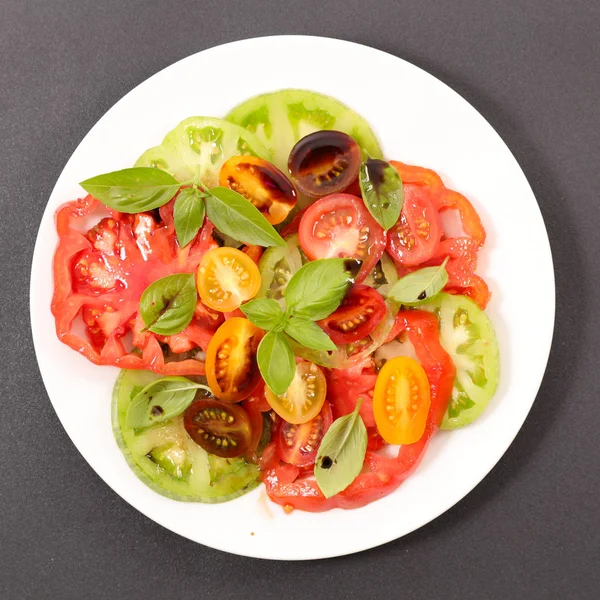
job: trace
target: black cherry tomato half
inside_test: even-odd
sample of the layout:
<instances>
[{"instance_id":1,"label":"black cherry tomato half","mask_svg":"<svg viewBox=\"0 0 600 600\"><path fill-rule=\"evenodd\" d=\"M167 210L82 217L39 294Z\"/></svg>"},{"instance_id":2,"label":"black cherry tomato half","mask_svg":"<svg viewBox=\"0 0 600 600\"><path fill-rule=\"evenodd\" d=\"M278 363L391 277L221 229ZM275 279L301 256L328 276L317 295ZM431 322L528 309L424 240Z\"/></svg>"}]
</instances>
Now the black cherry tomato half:
<instances>
[{"instance_id":1,"label":"black cherry tomato half","mask_svg":"<svg viewBox=\"0 0 600 600\"><path fill-rule=\"evenodd\" d=\"M220 185L231 189L239 193L247 199L261 212L268 222L274 225L282 223L295 205L297 200L295 188L286 176L276 166L261 158L252 156L234 156L226 161L221 168L219 179Z\"/></svg>"},{"instance_id":2,"label":"black cherry tomato half","mask_svg":"<svg viewBox=\"0 0 600 600\"><path fill-rule=\"evenodd\" d=\"M299 140L292 149L288 162L288 169L299 190L306 195L315 198L321 197L344 190L355 180L359 172L361 161L361 151L356 141L348 135L339 131L324 130L312 133Z\"/></svg>"},{"instance_id":3,"label":"black cherry tomato half","mask_svg":"<svg viewBox=\"0 0 600 600\"><path fill-rule=\"evenodd\" d=\"M386 306L383 297L374 289L366 285L357 284L353 286L340 305L332 314L318 323L329 336L336 345L347 344L363 339L375 329L386 313Z\"/></svg>"},{"instance_id":4,"label":"black cherry tomato half","mask_svg":"<svg viewBox=\"0 0 600 600\"><path fill-rule=\"evenodd\" d=\"M245 318L235 317L225 321L218 329L208 345L206 356L206 375L210 388L216 397L225 402L238 402L250 396L260 380L260 374L257 363L256 356L258 346L265 333Z\"/></svg>"},{"instance_id":5,"label":"black cherry tomato half","mask_svg":"<svg viewBox=\"0 0 600 600\"><path fill-rule=\"evenodd\" d=\"M304 252L311 260L338 257L353 258L363 263L356 279L357 284L362 282L372 270L383 254L386 244L386 233L370 214L361 199L348 194L332 194L313 203L302 216L298 230L300 243Z\"/></svg>"},{"instance_id":6,"label":"black cherry tomato half","mask_svg":"<svg viewBox=\"0 0 600 600\"><path fill-rule=\"evenodd\" d=\"M295 425L282 420L278 428L276 436L277 451L281 460L298 467L308 467L314 464L320 444L323 438L333 421L331 405L326 401L318 415L308 422L299 425Z\"/></svg>"},{"instance_id":7,"label":"black cherry tomato half","mask_svg":"<svg viewBox=\"0 0 600 600\"><path fill-rule=\"evenodd\" d=\"M184 414L184 425L187 432L194 441L208 452L224 458L230 458L240 456L248 450L252 431L250 419L247 413L241 406L233 404L225 404L212 399L200 399L193 402L186 410Z\"/></svg>"}]
</instances>

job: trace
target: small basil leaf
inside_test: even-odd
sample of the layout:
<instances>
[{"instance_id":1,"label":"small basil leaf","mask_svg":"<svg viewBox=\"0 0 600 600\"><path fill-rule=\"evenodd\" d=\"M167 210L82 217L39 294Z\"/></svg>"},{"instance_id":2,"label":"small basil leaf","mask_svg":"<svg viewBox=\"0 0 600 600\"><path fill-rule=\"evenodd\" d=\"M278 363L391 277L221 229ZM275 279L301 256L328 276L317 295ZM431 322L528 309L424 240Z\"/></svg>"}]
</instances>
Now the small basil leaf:
<instances>
[{"instance_id":1,"label":"small basil leaf","mask_svg":"<svg viewBox=\"0 0 600 600\"><path fill-rule=\"evenodd\" d=\"M235 239L247 244L267 246L284 246L285 242L273 227L258 210L245 198L235 191L222 187L216 187L209 190L209 194L205 199L208 217L218 230Z\"/></svg>"},{"instance_id":2,"label":"small basil leaf","mask_svg":"<svg viewBox=\"0 0 600 600\"><path fill-rule=\"evenodd\" d=\"M445 267L449 259L448 256L440 266L426 267L413 272L403 277L396 282L388 292L387 297L404 304L416 304L431 298L439 293L448 282L448 274Z\"/></svg>"},{"instance_id":3,"label":"small basil leaf","mask_svg":"<svg viewBox=\"0 0 600 600\"><path fill-rule=\"evenodd\" d=\"M361 471L366 453L367 443L367 431L363 421L359 414L360 402L359 400L353 413L337 419L331 426L323 438L316 459L314 471L317 483L326 498L333 496L348 487Z\"/></svg>"},{"instance_id":4,"label":"small basil leaf","mask_svg":"<svg viewBox=\"0 0 600 600\"><path fill-rule=\"evenodd\" d=\"M184 377L176 376L168 376L151 382L134 396L128 409L126 417L126 423L129 427L137 429L145 428L160 423L165 422L184 412L194 399L197 389L202 389L211 392L207 386L195 383Z\"/></svg>"},{"instance_id":5,"label":"small basil leaf","mask_svg":"<svg viewBox=\"0 0 600 600\"><path fill-rule=\"evenodd\" d=\"M276 328L284 318L284 314L278 302L272 299L263 298L252 300L240 306L240 310L245 314L252 323L264 330L271 330Z\"/></svg>"},{"instance_id":6,"label":"small basil leaf","mask_svg":"<svg viewBox=\"0 0 600 600\"><path fill-rule=\"evenodd\" d=\"M269 331L260 342L257 353L257 362L261 373L266 384L274 394L281 395L286 392L294 377L296 368L294 356L290 347L283 334L279 332Z\"/></svg>"},{"instance_id":7,"label":"small basil leaf","mask_svg":"<svg viewBox=\"0 0 600 600\"><path fill-rule=\"evenodd\" d=\"M404 200L404 193L402 181L398 172L391 164L384 160L368 158L361 166L359 177L361 191L365 205L373 217L384 229L388 230L396 224L400 215Z\"/></svg>"},{"instance_id":8,"label":"small basil leaf","mask_svg":"<svg viewBox=\"0 0 600 600\"><path fill-rule=\"evenodd\" d=\"M205 215L205 208L200 191L193 188L185 188L180 192L175 201L173 214L175 229L179 245L182 249L195 238L203 223Z\"/></svg>"},{"instance_id":9,"label":"small basil leaf","mask_svg":"<svg viewBox=\"0 0 600 600\"><path fill-rule=\"evenodd\" d=\"M327 317L338 307L345 295L353 279L357 262L351 259L334 258L311 261L300 268L289 281L285 291L285 298L288 309L295 316L316 321Z\"/></svg>"},{"instance_id":10,"label":"small basil leaf","mask_svg":"<svg viewBox=\"0 0 600 600\"><path fill-rule=\"evenodd\" d=\"M172 335L185 329L192 319L197 301L195 278L193 274L175 274L158 280L149 285L142 294L140 300L140 312L147 329L160 335Z\"/></svg>"},{"instance_id":11,"label":"small basil leaf","mask_svg":"<svg viewBox=\"0 0 600 600\"><path fill-rule=\"evenodd\" d=\"M336 350L337 347L326 333L317 324L312 321L296 317L292 317L286 325L284 331L295 340L299 343L308 348L316 350Z\"/></svg>"},{"instance_id":12,"label":"small basil leaf","mask_svg":"<svg viewBox=\"0 0 600 600\"><path fill-rule=\"evenodd\" d=\"M174 177L161 169L149 167L135 167L109 173L90 178L80 183L87 192L107 206L123 213L135 213L151 210L164 205L175 196L181 185Z\"/></svg>"}]
</instances>

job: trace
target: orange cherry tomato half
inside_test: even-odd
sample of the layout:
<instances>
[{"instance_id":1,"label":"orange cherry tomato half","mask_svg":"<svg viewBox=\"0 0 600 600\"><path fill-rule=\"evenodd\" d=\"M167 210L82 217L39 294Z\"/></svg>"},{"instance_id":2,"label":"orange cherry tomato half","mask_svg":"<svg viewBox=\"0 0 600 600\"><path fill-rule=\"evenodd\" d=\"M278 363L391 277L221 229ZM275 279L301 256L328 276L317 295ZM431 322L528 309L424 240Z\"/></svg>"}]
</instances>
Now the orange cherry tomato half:
<instances>
[{"instance_id":1,"label":"orange cherry tomato half","mask_svg":"<svg viewBox=\"0 0 600 600\"><path fill-rule=\"evenodd\" d=\"M206 451L225 458L231 458L244 454L249 447L251 436L251 422L247 412L240 406L231 404L227 405L212 399L200 399L194 401L186 410L184 414L184 425L187 432L194 441Z\"/></svg>"},{"instance_id":2,"label":"orange cherry tomato half","mask_svg":"<svg viewBox=\"0 0 600 600\"><path fill-rule=\"evenodd\" d=\"M305 361L296 364L296 373L287 391L282 395L276 395L266 386L265 395L268 402L275 412L287 422L296 425L305 423L313 419L320 411L325 401L327 386L325 376L319 367L312 363Z\"/></svg>"},{"instance_id":3,"label":"orange cherry tomato half","mask_svg":"<svg viewBox=\"0 0 600 600\"><path fill-rule=\"evenodd\" d=\"M310 197L317 198L342 191L353 183L359 173L361 162L361 151L356 141L351 137L343 132L331 130L325 130L312 133L299 140L291 151L288 162L288 169L298 188L301 192Z\"/></svg>"},{"instance_id":4,"label":"orange cherry tomato half","mask_svg":"<svg viewBox=\"0 0 600 600\"><path fill-rule=\"evenodd\" d=\"M224 322L215 333L208 346L206 356L206 375L210 388L216 397L225 402L238 402L250 396L260 380L260 374L257 363L256 356L258 346L265 333L245 318L234 317Z\"/></svg>"},{"instance_id":5,"label":"orange cherry tomato half","mask_svg":"<svg viewBox=\"0 0 600 600\"><path fill-rule=\"evenodd\" d=\"M230 247L213 248L204 255L198 268L197 287L202 302L211 309L222 312L229 312L235 310L244 302L254 297L260 288L261 278L257 265L248 255L241 251Z\"/></svg>"},{"instance_id":6,"label":"orange cherry tomato half","mask_svg":"<svg viewBox=\"0 0 600 600\"><path fill-rule=\"evenodd\" d=\"M410 444L418 441L423 435L431 402L430 395L430 388L427 376L422 366L414 359L404 356L399 356L386 361L378 376L374 390L373 411L378 432L385 441L390 444Z\"/></svg>"},{"instance_id":7,"label":"orange cherry tomato half","mask_svg":"<svg viewBox=\"0 0 600 600\"><path fill-rule=\"evenodd\" d=\"M297 200L296 190L285 174L280 171L276 166L265 160L254 156L234 156L226 161L221 168L219 179L220 186L234 190L246 198L261 212L268 222L274 225L282 223L295 205Z\"/></svg>"}]
</instances>

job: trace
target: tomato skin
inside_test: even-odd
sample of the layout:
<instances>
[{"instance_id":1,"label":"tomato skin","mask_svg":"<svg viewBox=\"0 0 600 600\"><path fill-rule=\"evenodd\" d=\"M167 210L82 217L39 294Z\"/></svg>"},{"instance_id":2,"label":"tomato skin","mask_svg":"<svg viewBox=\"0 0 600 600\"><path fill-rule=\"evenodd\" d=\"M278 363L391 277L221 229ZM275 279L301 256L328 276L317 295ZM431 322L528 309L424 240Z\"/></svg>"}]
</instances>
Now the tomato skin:
<instances>
[{"instance_id":1,"label":"tomato skin","mask_svg":"<svg viewBox=\"0 0 600 600\"><path fill-rule=\"evenodd\" d=\"M354 284L338 308L326 318L318 322L335 344L348 344L363 339L375 329L386 313L386 304L382 296L374 289L366 285ZM357 325L356 320L362 321Z\"/></svg>"},{"instance_id":2,"label":"tomato skin","mask_svg":"<svg viewBox=\"0 0 600 600\"><path fill-rule=\"evenodd\" d=\"M245 197L261 212L268 222L274 225L281 223L295 206L297 199L296 189L286 176L276 166L261 158L253 156L244 155L230 157L221 168L219 179L220 186L229 188L239 193Z\"/></svg>"},{"instance_id":3,"label":"tomato skin","mask_svg":"<svg viewBox=\"0 0 600 600\"><path fill-rule=\"evenodd\" d=\"M362 282L372 270L384 252L387 238L386 233L370 214L360 199L349 194L333 194L316 201L306 211L302 217L298 231L300 243L305 254L312 260L323 258L340 257L353 258L362 261L362 266L356 278L356 283Z\"/></svg>"},{"instance_id":4,"label":"tomato skin","mask_svg":"<svg viewBox=\"0 0 600 600\"><path fill-rule=\"evenodd\" d=\"M320 512L336 508L351 509L361 507L387 495L397 488L416 468L422 458L430 439L441 423L451 396L455 374L454 364L439 342L438 323L436 317L430 313L416 310L402 312L402 323L421 363L426 372L430 387L431 404L424 433L419 442L401 446L396 457L381 456L367 449L363 471L344 491L326 500L315 481L308 479L300 479L291 482L279 480L276 468L269 470L263 476L268 495L275 502L281 505L311 512Z\"/></svg>"},{"instance_id":5,"label":"tomato skin","mask_svg":"<svg viewBox=\"0 0 600 600\"><path fill-rule=\"evenodd\" d=\"M310 467L315 461L320 443L333 421L331 406L326 400L320 413L309 422L299 425L293 425L282 419L276 433L277 452L281 460L289 464L302 468Z\"/></svg>"},{"instance_id":6,"label":"tomato skin","mask_svg":"<svg viewBox=\"0 0 600 600\"><path fill-rule=\"evenodd\" d=\"M210 341L206 354L206 374L209 386L214 395L222 401L231 403L240 401L250 396L260 381L260 373L256 360L256 353L264 332L246 319L235 317L223 322Z\"/></svg>"}]
</instances>

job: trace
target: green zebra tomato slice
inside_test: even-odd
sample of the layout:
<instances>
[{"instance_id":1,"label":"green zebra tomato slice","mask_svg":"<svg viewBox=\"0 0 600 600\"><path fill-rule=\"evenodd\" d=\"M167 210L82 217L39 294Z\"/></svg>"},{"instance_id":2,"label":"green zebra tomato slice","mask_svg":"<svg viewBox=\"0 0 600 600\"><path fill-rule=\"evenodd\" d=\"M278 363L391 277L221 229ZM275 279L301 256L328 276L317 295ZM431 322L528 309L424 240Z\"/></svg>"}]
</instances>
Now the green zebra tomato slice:
<instances>
[{"instance_id":1,"label":"green zebra tomato slice","mask_svg":"<svg viewBox=\"0 0 600 600\"><path fill-rule=\"evenodd\" d=\"M482 413L497 389L500 365L499 349L494 329L488 316L471 300L464 296L441 293L430 301L419 305L419 308L435 313L439 319L441 344L451 357L456 367L456 376L451 399L441 427L445 429L454 429L470 424Z\"/></svg>"}]
</instances>

